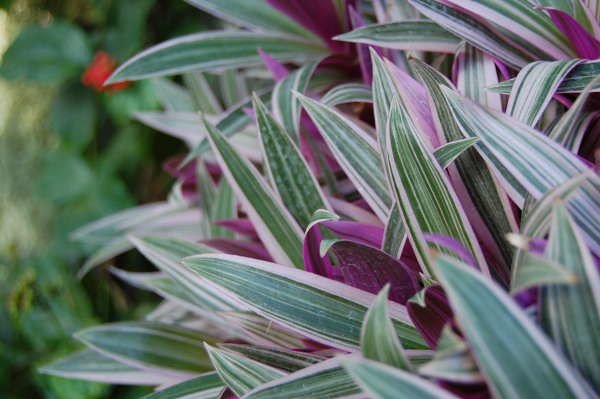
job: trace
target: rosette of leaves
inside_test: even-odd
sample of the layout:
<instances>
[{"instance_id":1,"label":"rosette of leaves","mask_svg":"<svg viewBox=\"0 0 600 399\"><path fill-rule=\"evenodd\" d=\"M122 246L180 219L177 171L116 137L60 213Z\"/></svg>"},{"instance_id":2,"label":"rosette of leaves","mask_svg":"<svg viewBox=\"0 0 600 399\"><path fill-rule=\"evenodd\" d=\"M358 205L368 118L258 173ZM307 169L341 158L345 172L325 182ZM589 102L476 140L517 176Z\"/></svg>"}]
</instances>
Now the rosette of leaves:
<instances>
[{"instance_id":1,"label":"rosette of leaves","mask_svg":"<svg viewBox=\"0 0 600 399\"><path fill-rule=\"evenodd\" d=\"M85 268L135 247L157 267L144 274L113 270L126 281L159 294L165 301L143 321L98 326L76 334L87 348L45 369L47 373L109 382L156 385L152 398L334 398L338 397L409 398L501 397L506 398L589 398L598 396L599 312L600 180L594 169L598 145L596 104L599 7L586 2L472 1L412 0L408 2L302 1L231 1L189 0L190 4L224 19L226 29L176 38L148 49L123 64L108 81L159 79L165 111L136 113L136 119L185 141L190 150L174 168L179 179L168 202L140 206L98 221L75 232L78 239L103 245ZM165 77L182 74L184 86Z\"/></svg>"}]
</instances>

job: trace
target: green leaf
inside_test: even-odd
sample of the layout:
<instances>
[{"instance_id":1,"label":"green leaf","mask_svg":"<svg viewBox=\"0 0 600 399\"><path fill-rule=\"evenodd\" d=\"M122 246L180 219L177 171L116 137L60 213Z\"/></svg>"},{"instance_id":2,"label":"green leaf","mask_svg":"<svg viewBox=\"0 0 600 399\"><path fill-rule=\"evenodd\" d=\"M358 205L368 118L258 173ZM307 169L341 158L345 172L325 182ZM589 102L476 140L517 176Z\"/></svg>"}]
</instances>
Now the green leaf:
<instances>
[{"instance_id":1,"label":"green leaf","mask_svg":"<svg viewBox=\"0 0 600 399\"><path fill-rule=\"evenodd\" d=\"M185 0L190 4L199 8L223 20L252 29L255 28L271 31L276 31L288 34L304 36L316 41L320 40L315 35L281 12L264 0L230 0L226 1L218 0Z\"/></svg>"},{"instance_id":2,"label":"green leaf","mask_svg":"<svg viewBox=\"0 0 600 399\"><path fill-rule=\"evenodd\" d=\"M210 372L174 385L143 397L143 399L215 399L219 398L221 393L225 388L219 376L216 372Z\"/></svg>"},{"instance_id":3,"label":"green leaf","mask_svg":"<svg viewBox=\"0 0 600 399\"><path fill-rule=\"evenodd\" d=\"M219 220L232 219L237 216L237 211L235 195L231 187L228 183L226 179L222 179L219 184L211 209L209 218L212 223ZM217 237L234 238L234 233L227 229L213 224L211 227L211 237Z\"/></svg>"},{"instance_id":4,"label":"green leaf","mask_svg":"<svg viewBox=\"0 0 600 399\"><path fill-rule=\"evenodd\" d=\"M285 207L276 199L276 195L254 167L234 149L228 141L211 125L205 121L205 126L208 132L208 138L219 163L224 172L227 179L247 213L260 238L275 260L287 265L303 268L302 247L302 232L298 225Z\"/></svg>"},{"instance_id":5,"label":"green leaf","mask_svg":"<svg viewBox=\"0 0 600 399\"><path fill-rule=\"evenodd\" d=\"M206 349L210 357L212 364L223 382L237 395L241 397L254 388L285 375L287 373L265 365L232 352L217 349L207 344Z\"/></svg>"},{"instance_id":6,"label":"green leaf","mask_svg":"<svg viewBox=\"0 0 600 399\"><path fill-rule=\"evenodd\" d=\"M349 42L366 44L376 46L401 50L428 51L434 52L449 53L455 52L460 40L433 21L422 19L417 20L404 20L400 22L395 22L371 25L364 26L335 37L334 39Z\"/></svg>"},{"instance_id":7,"label":"green leaf","mask_svg":"<svg viewBox=\"0 0 600 399\"><path fill-rule=\"evenodd\" d=\"M567 76L558 87L557 93L581 93L600 73L600 61L596 60L586 61L576 66ZM515 78L513 78L502 82L487 88L493 91L502 94L510 94L515 83ZM600 90L600 82L596 81L594 85L590 88L592 92L596 92Z\"/></svg>"},{"instance_id":8,"label":"green leaf","mask_svg":"<svg viewBox=\"0 0 600 399\"><path fill-rule=\"evenodd\" d=\"M275 349L267 347L259 347L250 345L230 344L221 344L220 347L226 350L238 353L248 358L278 369L289 372L294 372L312 365L324 360L324 358L316 355L285 349Z\"/></svg>"},{"instance_id":9,"label":"green leaf","mask_svg":"<svg viewBox=\"0 0 600 399\"><path fill-rule=\"evenodd\" d=\"M533 398L565 397L584 398L589 397L590 391L586 384L562 357L543 333L506 292L472 268L455 259L441 256L436 261L436 273L450 301L452 308L480 368L490 386L497 396L503 398Z\"/></svg>"},{"instance_id":10,"label":"green leaf","mask_svg":"<svg viewBox=\"0 0 600 399\"><path fill-rule=\"evenodd\" d=\"M387 187L386 181L376 143L372 137L355 123L335 110L305 96L298 95L299 100L319 129L340 165L348 175L350 179L378 217L382 220L386 220L392 203Z\"/></svg>"},{"instance_id":11,"label":"green leaf","mask_svg":"<svg viewBox=\"0 0 600 399\"><path fill-rule=\"evenodd\" d=\"M600 348L600 338L598 334L600 330L600 276L596 265L586 245L562 203L556 202L554 208L551 228L545 255L549 260L560 263L569 272L575 275L577 279L577 284L569 285L559 285L543 287L540 294L541 305L540 309L542 325L544 329L562 352L566 355L588 380L594 386L600 386L600 365L597 358Z\"/></svg>"},{"instance_id":12,"label":"green leaf","mask_svg":"<svg viewBox=\"0 0 600 399\"><path fill-rule=\"evenodd\" d=\"M204 336L197 331L171 325L145 322L122 322L93 327L77 332L74 336L91 348L122 363L136 367L140 367L176 375L186 375L209 370L211 366L203 346L204 342L214 342L213 338Z\"/></svg>"},{"instance_id":13,"label":"green leaf","mask_svg":"<svg viewBox=\"0 0 600 399\"><path fill-rule=\"evenodd\" d=\"M267 346L271 348L299 348L305 346L304 339L302 335L295 333L288 329L263 317L250 312L230 312L222 312L220 315L227 323L231 327L236 327L243 332L243 336L245 340L255 345Z\"/></svg>"},{"instance_id":14,"label":"green leaf","mask_svg":"<svg viewBox=\"0 0 600 399\"><path fill-rule=\"evenodd\" d=\"M150 81L157 96L159 101L167 112L195 113L197 110L194 100L190 92L185 88L168 78L155 78Z\"/></svg>"},{"instance_id":15,"label":"green leaf","mask_svg":"<svg viewBox=\"0 0 600 399\"><path fill-rule=\"evenodd\" d=\"M387 130L387 141L389 156L391 179L403 221L418 259L424 270L434 275L431 264L431 254L423 235L427 233L442 234L455 239L470 251L480 268L488 273L487 266L470 225L448 179L423 140L411 116L399 97L395 97L391 106ZM440 252L449 252L446 248L435 246Z\"/></svg>"},{"instance_id":16,"label":"green leaf","mask_svg":"<svg viewBox=\"0 0 600 399\"><path fill-rule=\"evenodd\" d=\"M374 360L388 364L394 367L406 370L410 370L411 366L408 360L388 314L387 303L388 305L389 284L387 284L380 292L372 305L367 312L362 326L360 343L362 353L365 358Z\"/></svg>"},{"instance_id":17,"label":"green leaf","mask_svg":"<svg viewBox=\"0 0 600 399\"><path fill-rule=\"evenodd\" d=\"M114 384L141 385L158 385L166 383L172 380L167 376L161 374L132 367L89 349L85 349L58 360L39 369L41 373L55 376Z\"/></svg>"},{"instance_id":18,"label":"green leaf","mask_svg":"<svg viewBox=\"0 0 600 399\"><path fill-rule=\"evenodd\" d=\"M348 358L343 361L344 367L361 388L373 399L419 398L420 399L457 399L457 397L428 381L402 370L368 360L357 358Z\"/></svg>"},{"instance_id":19,"label":"green leaf","mask_svg":"<svg viewBox=\"0 0 600 399\"><path fill-rule=\"evenodd\" d=\"M321 98L321 102L326 105L331 106L354 102L371 102L373 101L371 89L368 85L357 83L346 83L335 86L331 89Z\"/></svg>"},{"instance_id":20,"label":"green leaf","mask_svg":"<svg viewBox=\"0 0 600 399\"><path fill-rule=\"evenodd\" d=\"M489 250L496 252L497 266L494 271L498 279L505 280L508 274L508 268L512 259L512 251L505 238L506 234L515 231L517 227L508 198L476 149L472 148L466 150L464 154L455 161L456 170L450 171L456 187L462 191L461 200L473 203L464 207L475 207L478 215L474 215L471 219L478 236ZM425 84L429 92L430 100L434 110L434 116L438 131L442 133L447 142L453 142L464 137L460 129L454 121L451 109L441 90L442 87L452 88L452 84L440 74L429 66L421 62L415 61L411 63L416 73ZM484 222L479 222L477 216Z\"/></svg>"},{"instance_id":21,"label":"green leaf","mask_svg":"<svg viewBox=\"0 0 600 399\"><path fill-rule=\"evenodd\" d=\"M435 149L434 154L435 157L443 170L450 165L454 160L462 155L465 151L473 146L478 140L477 138L467 138L465 139L460 139L449 142Z\"/></svg>"},{"instance_id":22,"label":"green leaf","mask_svg":"<svg viewBox=\"0 0 600 399\"><path fill-rule=\"evenodd\" d=\"M279 379L263 385L248 393L244 398L247 399L296 399L347 398L353 397L361 392L356 385L340 365L338 359L334 358L303 369Z\"/></svg>"},{"instance_id":23,"label":"green leaf","mask_svg":"<svg viewBox=\"0 0 600 399\"><path fill-rule=\"evenodd\" d=\"M490 85L498 83L498 75L493 57L486 53L476 48L468 43L464 43L464 45L458 52L456 56L456 86L461 93L475 102L497 110L502 110L501 96L486 89Z\"/></svg>"},{"instance_id":24,"label":"green leaf","mask_svg":"<svg viewBox=\"0 0 600 399\"><path fill-rule=\"evenodd\" d=\"M383 243L382 244L382 250L396 258L400 257L403 248L407 237L406 232L399 209L398 204L394 202L385 226Z\"/></svg>"},{"instance_id":25,"label":"green leaf","mask_svg":"<svg viewBox=\"0 0 600 399\"><path fill-rule=\"evenodd\" d=\"M221 93L225 106L228 108L237 104L248 96L248 89L246 85L245 76L237 71L232 69L224 71L221 75L219 81L220 83Z\"/></svg>"},{"instance_id":26,"label":"green leaf","mask_svg":"<svg viewBox=\"0 0 600 399\"><path fill-rule=\"evenodd\" d=\"M558 87L565 77L581 60L576 59L563 61L547 62L540 61L529 64L522 69L519 73L514 84L507 104L506 113L523 122L531 126L535 126L550 102Z\"/></svg>"},{"instance_id":27,"label":"green leaf","mask_svg":"<svg viewBox=\"0 0 600 399\"><path fill-rule=\"evenodd\" d=\"M213 31L179 37L150 48L137 55L118 68L106 83L113 83L129 80L137 80L155 76L173 75L191 71L216 71L240 67L245 67L262 64L256 49L260 48L275 58L281 61L302 61L324 55L325 49L319 45L301 39L288 36L275 36L271 34L239 31Z\"/></svg>"},{"instance_id":28,"label":"green leaf","mask_svg":"<svg viewBox=\"0 0 600 399\"><path fill-rule=\"evenodd\" d=\"M368 307L373 299L373 295L326 278L305 271L284 267L254 259L228 255L205 255L186 259L184 263L194 272L231 293L259 314L319 341L341 348L356 349L359 345L361 324ZM397 333L406 348L425 348L423 341L409 321L404 307L394 304L389 310Z\"/></svg>"},{"instance_id":29,"label":"green leaf","mask_svg":"<svg viewBox=\"0 0 600 399\"><path fill-rule=\"evenodd\" d=\"M135 119L147 126L164 133L184 141L192 148L197 146L204 138L202 120L198 114L190 112L177 112L170 111L166 112L134 112Z\"/></svg>"},{"instance_id":30,"label":"green leaf","mask_svg":"<svg viewBox=\"0 0 600 399\"><path fill-rule=\"evenodd\" d=\"M461 98L451 91L444 89L444 94L451 105L454 117L465 137L479 137L480 141L474 145L481 154L496 171L506 191L518 205L523 206L525 196L529 194L538 199L545 193L575 176L586 172L590 169L572 153L546 136L506 115L483 108ZM596 176L591 176L586 184L581 185L568 204L568 208L579 227L588 239L592 251L600 254L600 179Z\"/></svg>"},{"instance_id":31,"label":"green leaf","mask_svg":"<svg viewBox=\"0 0 600 399\"><path fill-rule=\"evenodd\" d=\"M80 75L92 58L91 49L84 32L79 27L66 23L61 22L43 26L30 26L21 31L15 40L3 55L0 71L0 76L9 79L21 79L44 83L60 83L66 80Z\"/></svg>"},{"instance_id":32,"label":"green leaf","mask_svg":"<svg viewBox=\"0 0 600 399\"><path fill-rule=\"evenodd\" d=\"M264 155L267 173L274 187L277 191L283 203L300 225L303 230L310 224L314 212L320 209L330 209L315 177L311 172L301 153L290 136L274 119L261 101L256 96L253 103L260 135L260 141Z\"/></svg>"},{"instance_id":33,"label":"green leaf","mask_svg":"<svg viewBox=\"0 0 600 399\"><path fill-rule=\"evenodd\" d=\"M62 87L60 91L54 99L50 113L50 121L52 130L60 136L61 142L65 147L79 150L83 150L88 145L94 134L94 130L97 114L96 109L96 105L93 92L79 84L73 84Z\"/></svg>"},{"instance_id":34,"label":"green leaf","mask_svg":"<svg viewBox=\"0 0 600 399\"><path fill-rule=\"evenodd\" d=\"M294 92L304 93L308 87L311 78L319 62L311 62L296 70L275 85L272 95L272 104L274 116L280 124L284 127L286 132L298 142L299 133L300 107L298 103L298 99L294 96Z\"/></svg>"},{"instance_id":35,"label":"green leaf","mask_svg":"<svg viewBox=\"0 0 600 399\"><path fill-rule=\"evenodd\" d=\"M528 252L525 252L511 280L511 293L514 294L529 288L552 284L575 284L578 278L567 270L561 265Z\"/></svg>"},{"instance_id":36,"label":"green leaf","mask_svg":"<svg viewBox=\"0 0 600 399\"><path fill-rule=\"evenodd\" d=\"M196 106L197 110L206 114L219 114L223 112L221 105L215 93L209 83L204 72L190 72L183 75L183 79L193 101L191 104Z\"/></svg>"}]
</instances>

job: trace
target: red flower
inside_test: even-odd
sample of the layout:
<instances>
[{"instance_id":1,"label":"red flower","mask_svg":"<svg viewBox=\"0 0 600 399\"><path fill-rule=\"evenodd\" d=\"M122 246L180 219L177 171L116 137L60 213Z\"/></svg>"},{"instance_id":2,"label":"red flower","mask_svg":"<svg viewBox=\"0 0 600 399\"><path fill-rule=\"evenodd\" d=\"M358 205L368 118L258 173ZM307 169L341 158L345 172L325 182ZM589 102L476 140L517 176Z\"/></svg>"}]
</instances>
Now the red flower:
<instances>
[{"instance_id":1,"label":"red flower","mask_svg":"<svg viewBox=\"0 0 600 399\"><path fill-rule=\"evenodd\" d=\"M95 56L92 62L88 67L82 76L82 83L87 86L91 87L98 92L106 91L111 92L117 92L122 90L129 86L131 82L122 82L108 85L104 85L105 82L111 75L116 68L116 62L107 52L99 51Z\"/></svg>"}]
</instances>

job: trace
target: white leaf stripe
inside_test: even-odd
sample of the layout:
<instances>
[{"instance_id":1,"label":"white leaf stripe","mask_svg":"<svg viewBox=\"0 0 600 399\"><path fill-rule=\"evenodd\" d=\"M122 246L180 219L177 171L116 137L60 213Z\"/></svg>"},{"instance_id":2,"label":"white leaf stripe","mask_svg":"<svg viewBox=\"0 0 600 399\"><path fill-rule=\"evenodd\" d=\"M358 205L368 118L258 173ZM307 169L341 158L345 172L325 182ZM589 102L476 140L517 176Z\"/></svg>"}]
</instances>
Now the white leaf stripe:
<instances>
[{"instance_id":1,"label":"white leaf stripe","mask_svg":"<svg viewBox=\"0 0 600 399\"><path fill-rule=\"evenodd\" d=\"M432 21L421 19L419 20L404 20L400 22L393 22L389 23L364 26L338 36L335 39L349 42L360 43L401 50L429 51L436 52L451 53L455 51L459 43L459 39L448 32Z\"/></svg>"},{"instance_id":2,"label":"white leaf stripe","mask_svg":"<svg viewBox=\"0 0 600 399\"><path fill-rule=\"evenodd\" d=\"M214 127L205 121L205 125L208 132L209 141L225 175L256 229L259 236L275 260L287 265L303 268L302 249L302 231L284 206L276 200L276 195L252 165L238 153Z\"/></svg>"},{"instance_id":3,"label":"white leaf stripe","mask_svg":"<svg viewBox=\"0 0 600 399\"><path fill-rule=\"evenodd\" d=\"M272 263L231 255L218 254L210 256L200 256L187 258L184 262L190 269L215 284L229 291L259 314L321 342L341 348L353 350L358 348L361 323L374 295L317 275L297 269L281 267ZM410 322L405 308L397 304L390 304L390 314L396 331L405 347L412 349L425 349L425 344Z\"/></svg>"},{"instance_id":4,"label":"white leaf stripe","mask_svg":"<svg viewBox=\"0 0 600 399\"><path fill-rule=\"evenodd\" d=\"M106 83L107 84L130 80L137 80L155 76L172 75L192 71L216 71L239 67L247 67L253 65L260 65L262 61L256 50L259 47L277 59L283 61L301 61L323 55L327 51L323 47L296 37L239 31L213 31L184 36L169 40L146 50L135 56L126 62L116 70Z\"/></svg>"},{"instance_id":5,"label":"white leaf stripe","mask_svg":"<svg viewBox=\"0 0 600 399\"><path fill-rule=\"evenodd\" d=\"M535 126L542 115L545 109L550 102L556 90L564 78L581 60L574 60L547 62L539 61L527 65L520 71L513 86L507 105L506 113L523 122L531 126Z\"/></svg>"},{"instance_id":6,"label":"white leaf stripe","mask_svg":"<svg viewBox=\"0 0 600 399\"><path fill-rule=\"evenodd\" d=\"M371 88L367 85L356 83L345 83L334 87L325 94L321 99L322 103L329 106L334 106L346 103L355 102L373 102Z\"/></svg>"},{"instance_id":7,"label":"white leaf stripe","mask_svg":"<svg viewBox=\"0 0 600 399\"><path fill-rule=\"evenodd\" d=\"M518 205L522 206L526 195L530 194L538 200L543 194L573 177L589 170L576 156L546 136L506 115L482 108L459 97L451 91L444 89L444 94L451 105L454 117L466 137L478 137L482 140L474 145L494 168L498 171L508 193ZM576 222L587 238L588 244L594 253L600 253L600 179L596 176L591 176L589 182L582 185L567 206ZM498 169L495 165L501 165L504 169Z\"/></svg>"},{"instance_id":8,"label":"white leaf stripe","mask_svg":"<svg viewBox=\"0 0 600 399\"><path fill-rule=\"evenodd\" d=\"M418 132L407 110L400 101L399 97L395 97L391 106L387 130L390 166L395 193L408 234L418 259L426 272L433 273L428 245L423 238L423 233L443 234L459 241L470 251L483 271L488 274L487 266L470 225L446 176L431 153L427 149ZM440 252L449 252L444 247L436 246Z\"/></svg>"},{"instance_id":9,"label":"white leaf stripe","mask_svg":"<svg viewBox=\"0 0 600 399\"><path fill-rule=\"evenodd\" d=\"M498 83L498 75L494 61L492 57L468 43L464 43L455 60L457 79L456 87L461 93L475 102L489 107L496 110L502 110L502 104L500 95L485 89L490 85Z\"/></svg>"},{"instance_id":10,"label":"white leaf stripe","mask_svg":"<svg viewBox=\"0 0 600 399\"><path fill-rule=\"evenodd\" d=\"M588 398L591 391L584 381L556 350L544 334L504 290L472 268L455 259L441 256L436 263L437 275L448 296L456 317L475 357L480 369L496 395L503 398L518 398L545 399L551 397Z\"/></svg>"},{"instance_id":11,"label":"white leaf stripe","mask_svg":"<svg viewBox=\"0 0 600 399\"><path fill-rule=\"evenodd\" d=\"M220 378L216 372L209 372L161 390L143 397L142 399L217 399L225 388Z\"/></svg>"},{"instance_id":12,"label":"white leaf stripe","mask_svg":"<svg viewBox=\"0 0 600 399\"><path fill-rule=\"evenodd\" d=\"M300 102L316 124L339 163L376 214L381 220L385 220L392 204L386 184L379 155L376 149L376 144L373 139L356 124L335 110L307 97L299 95Z\"/></svg>"}]
</instances>

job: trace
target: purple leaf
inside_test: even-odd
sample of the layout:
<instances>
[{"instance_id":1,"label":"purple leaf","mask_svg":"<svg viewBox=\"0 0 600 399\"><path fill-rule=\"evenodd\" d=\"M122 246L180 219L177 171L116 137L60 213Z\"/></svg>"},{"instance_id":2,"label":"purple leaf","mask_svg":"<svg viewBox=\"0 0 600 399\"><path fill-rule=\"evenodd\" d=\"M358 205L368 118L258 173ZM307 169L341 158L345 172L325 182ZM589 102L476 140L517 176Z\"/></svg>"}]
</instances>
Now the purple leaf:
<instances>
[{"instance_id":1,"label":"purple leaf","mask_svg":"<svg viewBox=\"0 0 600 399\"><path fill-rule=\"evenodd\" d=\"M260 57L264 64L271 73L275 81L280 81L284 79L289 73L289 72L285 66L265 52L260 48L258 48L258 52Z\"/></svg>"},{"instance_id":2,"label":"purple leaf","mask_svg":"<svg viewBox=\"0 0 600 399\"><path fill-rule=\"evenodd\" d=\"M212 239L202 240L201 243L202 243L227 254L236 255L268 261L273 261L267 250L261 243L223 238Z\"/></svg>"},{"instance_id":3,"label":"purple leaf","mask_svg":"<svg viewBox=\"0 0 600 399\"><path fill-rule=\"evenodd\" d=\"M358 56L361 73L364 83L371 85L373 77L372 64L370 53L369 46L360 43L356 43L356 49ZM362 16L354 7L350 6L349 10L350 19L353 30L365 25L364 19ZM383 51L378 47L372 46L370 47L381 56L383 56Z\"/></svg>"},{"instance_id":4,"label":"purple leaf","mask_svg":"<svg viewBox=\"0 0 600 399\"><path fill-rule=\"evenodd\" d=\"M454 238L439 234L425 233L424 237L426 241L436 244L451 250L460 258L465 262L471 266L475 267L476 263L471 254L461 243Z\"/></svg>"},{"instance_id":5,"label":"purple leaf","mask_svg":"<svg viewBox=\"0 0 600 399\"><path fill-rule=\"evenodd\" d=\"M411 319L419 332L424 339L431 348L436 348L438 340L445 325L453 320L453 313L451 309L447 297L439 284L426 288L425 293L425 308L410 300L406 306Z\"/></svg>"},{"instance_id":6,"label":"purple leaf","mask_svg":"<svg viewBox=\"0 0 600 399\"><path fill-rule=\"evenodd\" d=\"M258 237L257 233L249 219L237 219L224 219L215 221L214 224L225 228L236 233L247 236L256 240Z\"/></svg>"},{"instance_id":7,"label":"purple leaf","mask_svg":"<svg viewBox=\"0 0 600 399\"><path fill-rule=\"evenodd\" d=\"M332 265L327 255L322 257L320 254L320 245L323 238L320 229L319 223L315 223L309 227L305 235L303 245L303 255L305 270L329 278L340 281L341 277L340 271Z\"/></svg>"},{"instance_id":8,"label":"purple leaf","mask_svg":"<svg viewBox=\"0 0 600 399\"><path fill-rule=\"evenodd\" d=\"M595 59L600 58L600 42L584 28L569 14L559 9L551 7L543 7L542 9L546 11L558 29L568 38L579 57L587 59Z\"/></svg>"},{"instance_id":9,"label":"purple leaf","mask_svg":"<svg viewBox=\"0 0 600 399\"><path fill-rule=\"evenodd\" d=\"M323 225L344 239L375 247L381 247L384 233L384 228L380 226L369 225L367 224L349 221L324 221Z\"/></svg>"},{"instance_id":10,"label":"purple leaf","mask_svg":"<svg viewBox=\"0 0 600 399\"><path fill-rule=\"evenodd\" d=\"M349 285L374 294L378 293L386 283L390 283L390 299L401 304L405 304L419 290L418 275L405 265L377 248L350 241L339 241L332 245L331 249L339 261L339 268L343 277L343 282Z\"/></svg>"}]
</instances>

